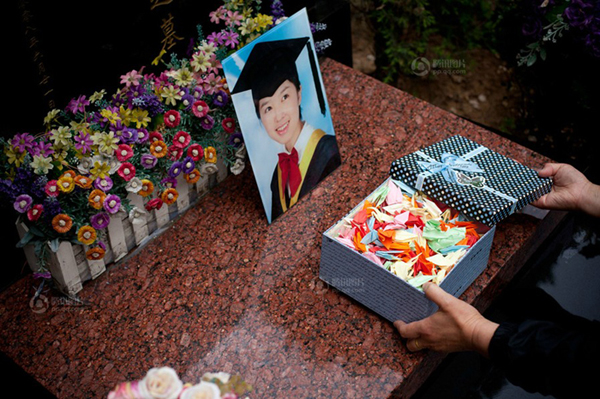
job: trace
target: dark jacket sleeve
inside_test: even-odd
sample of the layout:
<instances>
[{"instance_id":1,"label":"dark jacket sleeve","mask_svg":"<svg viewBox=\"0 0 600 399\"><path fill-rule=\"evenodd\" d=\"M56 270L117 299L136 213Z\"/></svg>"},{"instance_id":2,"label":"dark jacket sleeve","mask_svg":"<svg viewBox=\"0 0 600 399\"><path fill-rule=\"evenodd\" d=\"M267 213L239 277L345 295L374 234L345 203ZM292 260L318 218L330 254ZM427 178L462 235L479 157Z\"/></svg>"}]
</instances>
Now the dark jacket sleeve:
<instances>
[{"instance_id":1,"label":"dark jacket sleeve","mask_svg":"<svg viewBox=\"0 0 600 399\"><path fill-rule=\"evenodd\" d=\"M553 321L527 320L516 322L502 322L490 342L489 353L491 360L505 371L508 381L530 392L538 392L545 395L552 395L558 398L570 398L587 397L591 391L597 393L597 382L600 377L600 322L580 319L567 325Z\"/></svg>"}]
</instances>

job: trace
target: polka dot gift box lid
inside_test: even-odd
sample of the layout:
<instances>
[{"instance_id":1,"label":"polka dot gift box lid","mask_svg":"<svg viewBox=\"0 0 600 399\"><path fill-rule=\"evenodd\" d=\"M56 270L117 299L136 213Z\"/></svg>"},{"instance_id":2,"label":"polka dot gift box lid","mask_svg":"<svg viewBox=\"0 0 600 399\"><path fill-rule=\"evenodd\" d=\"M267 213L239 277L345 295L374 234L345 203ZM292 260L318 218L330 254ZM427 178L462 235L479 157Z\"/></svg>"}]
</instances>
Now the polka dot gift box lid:
<instances>
[{"instance_id":1,"label":"polka dot gift box lid","mask_svg":"<svg viewBox=\"0 0 600 399\"><path fill-rule=\"evenodd\" d=\"M390 175L392 179L399 180L456 209L471 218L491 226L495 224L550 191L552 184L552 179L539 177L536 171L460 135L456 135L396 160L391 164Z\"/></svg>"}]
</instances>

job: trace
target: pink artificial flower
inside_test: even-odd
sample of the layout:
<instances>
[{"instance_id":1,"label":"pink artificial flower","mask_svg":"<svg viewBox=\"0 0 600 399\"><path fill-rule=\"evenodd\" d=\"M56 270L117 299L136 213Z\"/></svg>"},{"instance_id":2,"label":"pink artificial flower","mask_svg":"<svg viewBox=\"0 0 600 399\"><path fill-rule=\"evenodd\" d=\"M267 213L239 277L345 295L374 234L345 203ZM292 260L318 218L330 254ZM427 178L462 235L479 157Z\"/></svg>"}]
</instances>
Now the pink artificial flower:
<instances>
[{"instance_id":1,"label":"pink artificial flower","mask_svg":"<svg viewBox=\"0 0 600 399\"><path fill-rule=\"evenodd\" d=\"M162 134L157 131L154 131L149 134L149 142L152 143L156 141L160 141L164 142L164 138L163 138Z\"/></svg>"},{"instance_id":2,"label":"pink artificial flower","mask_svg":"<svg viewBox=\"0 0 600 399\"><path fill-rule=\"evenodd\" d=\"M225 118L224 120L223 118L222 125L223 129L228 133L232 133L234 132L236 127L235 120L232 118Z\"/></svg>"},{"instance_id":3,"label":"pink artificial flower","mask_svg":"<svg viewBox=\"0 0 600 399\"><path fill-rule=\"evenodd\" d=\"M125 163L122 163L117 172L125 181L129 181L135 177L136 173L136 171L135 166L128 162L123 162Z\"/></svg>"},{"instance_id":4,"label":"pink artificial flower","mask_svg":"<svg viewBox=\"0 0 600 399\"><path fill-rule=\"evenodd\" d=\"M177 127L180 123L181 117L179 112L175 110L170 110L165 113L164 118L165 125L166 125L171 128Z\"/></svg>"},{"instance_id":5,"label":"pink artificial flower","mask_svg":"<svg viewBox=\"0 0 600 399\"><path fill-rule=\"evenodd\" d=\"M146 210L149 211L153 210L154 209L159 209L162 207L163 203L163 201L159 198L155 198L151 200L145 205Z\"/></svg>"},{"instance_id":6,"label":"pink artificial flower","mask_svg":"<svg viewBox=\"0 0 600 399\"><path fill-rule=\"evenodd\" d=\"M192 111L195 116L199 118L205 117L208 112L209 112L209 108L206 102L205 102L201 100L197 100L192 106Z\"/></svg>"},{"instance_id":7,"label":"pink artificial flower","mask_svg":"<svg viewBox=\"0 0 600 399\"><path fill-rule=\"evenodd\" d=\"M128 89L131 85L135 86L138 86L140 81L143 77L143 76L139 74L136 70L132 70L126 74L121 76L121 80L120 83L125 85Z\"/></svg>"},{"instance_id":8,"label":"pink artificial flower","mask_svg":"<svg viewBox=\"0 0 600 399\"><path fill-rule=\"evenodd\" d=\"M57 180L51 180L46 183L45 188L45 192L48 196L53 197L57 197L59 194L58 184Z\"/></svg>"},{"instance_id":9,"label":"pink artificial flower","mask_svg":"<svg viewBox=\"0 0 600 399\"><path fill-rule=\"evenodd\" d=\"M204 155L204 151L201 145L196 143L195 143L191 145L190 145L187 151L187 155L192 158L195 162L197 162L202 159L203 159Z\"/></svg>"},{"instance_id":10,"label":"pink artificial flower","mask_svg":"<svg viewBox=\"0 0 600 399\"><path fill-rule=\"evenodd\" d=\"M182 148L186 148L189 144L191 140L191 138L190 134L184 131L180 131L175 134L173 141L173 145L178 146Z\"/></svg>"},{"instance_id":11,"label":"pink artificial flower","mask_svg":"<svg viewBox=\"0 0 600 399\"><path fill-rule=\"evenodd\" d=\"M30 208L27 212L27 216L30 221L37 221L41 215L43 211L43 205L39 204L37 204Z\"/></svg>"},{"instance_id":12,"label":"pink artificial flower","mask_svg":"<svg viewBox=\"0 0 600 399\"><path fill-rule=\"evenodd\" d=\"M115 149L115 154L117 158L120 162L124 162L131 158L133 155L133 151L131 147L127 144L120 144L116 150Z\"/></svg>"},{"instance_id":13,"label":"pink artificial flower","mask_svg":"<svg viewBox=\"0 0 600 399\"><path fill-rule=\"evenodd\" d=\"M203 88L205 93L211 95L215 93L218 90L222 88L223 84L219 76L215 75L214 73L210 73L204 80L203 84Z\"/></svg>"},{"instance_id":14,"label":"pink artificial flower","mask_svg":"<svg viewBox=\"0 0 600 399\"><path fill-rule=\"evenodd\" d=\"M174 161L175 161L181 158L183 154L184 149L185 148L174 144L170 146L169 146L167 150L167 156L169 160Z\"/></svg>"}]
</instances>

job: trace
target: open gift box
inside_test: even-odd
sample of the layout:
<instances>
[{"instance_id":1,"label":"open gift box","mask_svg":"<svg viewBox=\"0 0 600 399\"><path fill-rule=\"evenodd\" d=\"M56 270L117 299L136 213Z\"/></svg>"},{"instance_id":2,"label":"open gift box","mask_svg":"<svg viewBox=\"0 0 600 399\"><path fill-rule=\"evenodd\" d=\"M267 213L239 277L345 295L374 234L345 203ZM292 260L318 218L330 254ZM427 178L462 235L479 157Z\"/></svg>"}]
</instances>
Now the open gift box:
<instances>
[{"instance_id":1,"label":"open gift box","mask_svg":"<svg viewBox=\"0 0 600 399\"><path fill-rule=\"evenodd\" d=\"M495 230L495 224L551 190L551 179L540 178L535 171L461 136L454 136L392 162L390 177L345 216L323 233L321 261L319 274L321 279L390 321L401 320L409 322L424 318L437 311L437 306L426 298L421 288L423 282L432 281L457 298L486 268Z\"/></svg>"}]
</instances>

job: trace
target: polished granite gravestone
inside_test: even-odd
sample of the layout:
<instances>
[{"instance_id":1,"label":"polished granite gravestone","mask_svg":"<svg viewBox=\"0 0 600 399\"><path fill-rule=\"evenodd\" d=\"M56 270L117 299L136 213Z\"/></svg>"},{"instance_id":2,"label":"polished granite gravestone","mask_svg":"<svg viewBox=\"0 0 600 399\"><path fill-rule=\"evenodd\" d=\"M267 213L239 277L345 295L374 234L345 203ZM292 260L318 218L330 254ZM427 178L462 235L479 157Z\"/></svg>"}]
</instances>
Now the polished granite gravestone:
<instances>
[{"instance_id":1,"label":"polished granite gravestone","mask_svg":"<svg viewBox=\"0 0 600 399\"><path fill-rule=\"evenodd\" d=\"M268 225L250 166L241 175L229 177L174 223L171 228L134 255L113 266L95 280L86 283L80 297L87 307L45 291L49 307L36 313L29 307L36 283L29 276L18 281L0 294L0 350L59 398L103 397L119 382L142 378L149 368L171 365L185 382L197 383L204 372L222 371L241 375L255 387L251 397L344 398L410 397L445 356L430 352L409 353L393 325L318 279L321 234L386 178L392 160L455 134L461 134L489 148L532 167L541 167L548 159L528 149L327 58L320 66L342 157L343 164L285 214ZM487 269L461 297L483 311L564 218L561 212L549 212L542 220L525 214L515 214L498 224Z\"/></svg>"}]
</instances>

